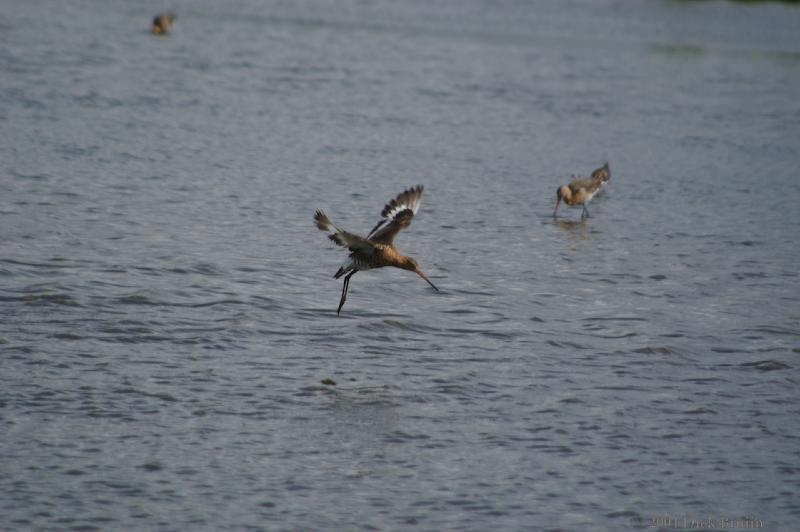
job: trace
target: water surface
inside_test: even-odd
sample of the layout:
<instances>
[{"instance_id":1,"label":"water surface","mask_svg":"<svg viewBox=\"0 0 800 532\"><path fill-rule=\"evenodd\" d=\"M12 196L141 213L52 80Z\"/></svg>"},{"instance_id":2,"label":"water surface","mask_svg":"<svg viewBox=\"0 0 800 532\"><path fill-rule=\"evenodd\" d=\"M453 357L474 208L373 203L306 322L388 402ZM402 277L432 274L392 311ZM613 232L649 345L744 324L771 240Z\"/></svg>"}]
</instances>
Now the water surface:
<instances>
[{"instance_id":1,"label":"water surface","mask_svg":"<svg viewBox=\"0 0 800 532\"><path fill-rule=\"evenodd\" d=\"M172 36L150 37L147 24L162 2L82 2L13 4L0 24L0 124L0 362L0 528L11 530L487 530L616 530L712 519L755 519L771 530L791 530L800 518L798 359L800 340L798 165L800 161L800 10L787 5L643 1L479 2L194 2L180 7ZM426 185L421 211L396 244L418 260L442 292L403 270L360 273L353 278L348 303L336 317L341 284L332 277L345 255L311 225L314 209L323 208L338 225L358 233L372 228L386 200L417 182ZM588 221L566 207L554 221L555 190L573 174L585 174L609 160L613 177L606 193L592 202Z\"/></svg>"}]
</instances>

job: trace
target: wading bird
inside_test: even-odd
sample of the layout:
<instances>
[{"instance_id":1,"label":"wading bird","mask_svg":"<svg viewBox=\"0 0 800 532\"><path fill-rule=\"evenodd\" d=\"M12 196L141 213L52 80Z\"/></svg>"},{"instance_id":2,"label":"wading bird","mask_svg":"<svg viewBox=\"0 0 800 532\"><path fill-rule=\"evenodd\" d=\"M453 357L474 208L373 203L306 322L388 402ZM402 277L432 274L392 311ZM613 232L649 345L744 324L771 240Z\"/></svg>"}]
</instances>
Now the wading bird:
<instances>
[{"instance_id":1,"label":"wading bird","mask_svg":"<svg viewBox=\"0 0 800 532\"><path fill-rule=\"evenodd\" d=\"M329 238L337 244L347 248L352 252L333 277L337 279L345 275L341 298L336 312L339 313L346 300L350 279L356 272L389 266L412 271L416 273L438 291L438 289L421 270L416 260L400 253L393 245L394 238L403 229L409 227L413 217L419 208L423 191L423 186L416 186L406 190L386 204L381 213L382 220L372 229L366 238L337 228L321 210L317 210L314 217L315 223L319 229L330 233Z\"/></svg>"},{"instance_id":2,"label":"wading bird","mask_svg":"<svg viewBox=\"0 0 800 532\"><path fill-rule=\"evenodd\" d=\"M589 216L587 206L591 200L610 179L610 171L609 164L607 163L592 172L591 177L583 179L575 179L567 185L563 185L557 189L557 201L553 215L555 217L557 216L558 208L562 198L567 205L571 206L581 205L583 208L581 215L582 219Z\"/></svg>"},{"instance_id":3,"label":"wading bird","mask_svg":"<svg viewBox=\"0 0 800 532\"><path fill-rule=\"evenodd\" d=\"M151 33L157 35L167 35L171 29L176 16L172 13L162 13L164 14L159 14L154 17L152 23Z\"/></svg>"}]
</instances>

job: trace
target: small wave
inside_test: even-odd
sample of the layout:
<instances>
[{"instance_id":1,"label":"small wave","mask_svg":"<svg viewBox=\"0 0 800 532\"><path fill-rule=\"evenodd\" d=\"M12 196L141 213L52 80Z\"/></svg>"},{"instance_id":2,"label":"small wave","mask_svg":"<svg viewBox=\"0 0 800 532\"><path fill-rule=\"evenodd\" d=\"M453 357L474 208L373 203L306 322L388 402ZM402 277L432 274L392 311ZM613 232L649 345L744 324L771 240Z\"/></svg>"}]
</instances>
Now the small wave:
<instances>
[{"instance_id":1,"label":"small wave","mask_svg":"<svg viewBox=\"0 0 800 532\"><path fill-rule=\"evenodd\" d=\"M157 342L170 342L176 344L193 344L198 342L191 340L179 339L169 336L153 334L147 335L125 336L96 336L92 338L107 343L134 344Z\"/></svg>"},{"instance_id":2,"label":"small wave","mask_svg":"<svg viewBox=\"0 0 800 532\"><path fill-rule=\"evenodd\" d=\"M732 275L735 279L739 280L756 279L764 279L768 277L768 274L764 272L733 272Z\"/></svg>"},{"instance_id":3,"label":"small wave","mask_svg":"<svg viewBox=\"0 0 800 532\"><path fill-rule=\"evenodd\" d=\"M609 335L597 334L586 334L589 336L597 338L608 339L620 339L633 337L638 336L638 333L632 332L624 333L614 335L614 334Z\"/></svg>"},{"instance_id":4,"label":"small wave","mask_svg":"<svg viewBox=\"0 0 800 532\"><path fill-rule=\"evenodd\" d=\"M151 462L146 462L136 467L145 471L152 472L160 471L164 469L163 464L158 461L149 461Z\"/></svg>"},{"instance_id":5,"label":"small wave","mask_svg":"<svg viewBox=\"0 0 800 532\"><path fill-rule=\"evenodd\" d=\"M715 383L726 383L730 381L722 378L716 377L706 377L704 378L700 377L696 378L686 379L685 383L686 382L703 385Z\"/></svg>"},{"instance_id":6,"label":"small wave","mask_svg":"<svg viewBox=\"0 0 800 532\"><path fill-rule=\"evenodd\" d=\"M638 386L629 385L623 386L616 386L610 385L608 386L597 386L594 388L598 390L619 391L625 391L629 392L633 391L640 392L648 392L649 388Z\"/></svg>"},{"instance_id":7,"label":"small wave","mask_svg":"<svg viewBox=\"0 0 800 532\"><path fill-rule=\"evenodd\" d=\"M739 363L739 367L756 369L760 371L773 371L787 369L792 368L789 365L779 361L773 360L761 360L763 361L748 362L740 364Z\"/></svg>"},{"instance_id":8,"label":"small wave","mask_svg":"<svg viewBox=\"0 0 800 532\"><path fill-rule=\"evenodd\" d=\"M398 429L393 431L386 435L386 441L392 443L399 443L413 441L427 440L431 438L429 434L421 433L414 434Z\"/></svg>"},{"instance_id":9,"label":"small wave","mask_svg":"<svg viewBox=\"0 0 800 532\"><path fill-rule=\"evenodd\" d=\"M461 308L451 309L441 311L446 314L453 314L457 315L470 314L474 314L478 312L478 311L472 308L462 307Z\"/></svg>"},{"instance_id":10,"label":"small wave","mask_svg":"<svg viewBox=\"0 0 800 532\"><path fill-rule=\"evenodd\" d=\"M682 412L683 414L690 415L714 414L718 414L717 411L701 407L697 408L688 410Z\"/></svg>"},{"instance_id":11,"label":"small wave","mask_svg":"<svg viewBox=\"0 0 800 532\"><path fill-rule=\"evenodd\" d=\"M744 329L739 332L753 332L774 334L781 335L795 336L800 337L800 330L767 325Z\"/></svg>"},{"instance_id":12,"label":"small wave","mask_svg":"<svg viewBox=\"0 0 800 532\"><path fill-rule=\"evenodd\" d=\"M138 395L150 398L154 398L159 399L163 401L170 402L178 402L179 400L175 397L169 394L165 393L158 393L148 392L131 387L127 387L125 388L120 388L113 390L113 393L129 395Z\"/></svg>"},{"instance_id":13,"label":"small wave","mask_svg":"<svg viewBox=\"0 0 800 532\"><path fill-rule=\"evenodd\" d=\"M632 293L636 295L651 298L660 298L675 299L675 296L670 294L664 293L649 294L635 289Z\"/></svg>"},{"instance_id":14,"label":"small wave","mask_svg":"<svg viewBox=\"0 0 800 532\"><path fill-rule=\"evenodd\" d=\"M670 354L674 352L674 350L667 346L647 346L633 350L633 353L642 354Z\"/></svg>"},{"instance_id":15,"label":"small wave","mask_svg":"<svg viewBox=\"0 0 800 532\"><path fill-rule=\"evenodd\" d=\"M48 262L39 262L23 261L11 259L0 259L0 263L4 263L22 266L28 266L36 268L69 268L75 265L63 258L55 258Z\"/></svg>"},{"instance_id":16,"label":"small wave","mask_svg":"<svg viewBox=\"0 0 800 532\"><path fill-rule=\"evenodd\" d=\"M240 305L247 304L243 301L232 299L226 299L222 300L214 301L199 303L189 304L188 307L198 308L211 307L219 305Z\"/></svg>"},{"instance_id":17,"label":"small wave","mask_svg":"<svg viewBox=\"0 0 800 532\"><path fill-rule=\"evenodd\" d=\"M578 398L574 397L568 397L558 401L559 403L568 404L584 404L584 401Z\"/></svg>"},{"instance_id":18,"label":"small wave","mask_svg":"<svg viewBox=\"0 0 800 532\"><path fill-rule=\"evenodd\" d=\"M76 307L81 307L82 305L74 298L67 294L27 294L23 296L11 297L0 297L0 301L16 301L35 306L43 306L52 305Z\"/></svg>"},{"instance_id":19,"label":"small wave","mask_svg":"<svg viewBox=\"0 0 800 532\"><path fill-rule=\"evenodd\" d=\"M153 330L147 327L139 325L134 325L126 327L122 327L115 325L111 326L102 326L98 328L98 331L106 334L138 334L145 335L152 334Z\"/></svg>"},{"instance_id":20,"label":"small wave","mask_svg":"<svg viewBox=\"0 0 800 532\"><path fill-rule=\"evenodd\" d=\"M405 321L387 319L382 321L388 326L402 330L420 333L427 332L438 332L440 329L424 326L418 323Z\"/></svg>"},{"instance_id":21,"label":"small wave","mask_svg":"<svg viewBox=\"0 0 800 532\"><path fill-rule=\"evenodd\" d=\"M711 347L710 349L712 352L724 354L729 354L742 353L746 351L738 349L723 347Z\"/></svg>"},{"instance_id":22,"label":"small wave","mask_svg":"<svg viewBox=\"0 0 800 532\"><path fill-rule=\"evenodd\" d=\"M87 339L87 337L80 335L72 333L57 333L50 335L50 338L61 340L73 340L71 341Z\"/></svg>"},{"instance_id":23,"label":"small wave","mask_svg":"<svg viewBox=\"0 0 800 532\"><path fill-rule=\"evenodd\" d=\"M568 342L566 341L562 342L558 342L554 340L548 340L547 343L552 346L561 348L566 347L583 350L590 349L588 346L581 345L574 342Z\"/></svg>"},{"instance_id":24,"label":"small wave","mask_svg":"<svg viewBox=\"0 0 800 532\"><path fill-rule=\"evenodd\" d=\"M159 305L160 303L153 301L145 295L137 294L125 296L116 299L116 302L121 305Z\"/></svg>"},{"instance_id":25,"label":"small wave","mask_svg":"<svg viewBox=\"0 0 800 532\"><path fill-rule=\"evenodd\" d=\"M751 240L747 240L739 241L727 240L722 243L729 245L749 247L760 245L764 243L762 242Z\"/></svg>"},{"instance_id":26,"label":"small wave","mask_svg":"<svg viewBox=\"0 0 800 532\"><path fill-rule=\"evenodd\" d=\"M223 275L219 268L212 264L206 263L197 263L186 268L176 267L164 270L169 273L184 274L197 274L213 276L218 276Z\"/></svg>"},{"instance_id":27,"label":"small wave","mask_svg":"<svg viewBox=\"0 0 800 532\"><path fill-rule=\"evenodd\" d=\"M649 321L645 318L639 317L627 317L622 316L618 317L596 317L584 318L583 321L640 321L644 322Z\"/></svg>"},{"instance_id":28,"label":"small wave","mask_svg":"<svg viewBox=\"0 0 800 532\"><path fill-rule=\"evenodd\" d=\"M472 393L471 387L460 384L446 383L439 383L433 390L434 393L452 396L456 396L464 398L469 397Z\"/></svg>"},{"instance_id":29,"label":"small wave","mask_svg":"<svg viewBox=\"0 0 800 532\"><path fill-rule=\"evenodd\" d=\"M478 335L496 339L511 339L519 336L519 333L493 330L489 329L476 329L454 328L444 329L441 332L446 336L451 336L462 337L465 335Z\"/></svg>"}]
</instances>

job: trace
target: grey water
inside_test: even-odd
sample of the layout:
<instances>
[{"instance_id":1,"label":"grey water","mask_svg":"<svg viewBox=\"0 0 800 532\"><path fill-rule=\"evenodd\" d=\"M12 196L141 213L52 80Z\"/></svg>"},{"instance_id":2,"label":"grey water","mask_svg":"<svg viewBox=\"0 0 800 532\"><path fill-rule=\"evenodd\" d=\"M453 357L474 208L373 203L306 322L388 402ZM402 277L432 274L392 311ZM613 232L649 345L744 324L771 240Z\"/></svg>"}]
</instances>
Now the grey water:
<instances>
[{"instance_id":1,"label":"grey water","mask_svg":"<svg viewBox=\"0 0 800 532\"><path fill-rule=\"evenodd\" d=\"M0 530L602 530L698 528L796 530L800 519L800 8L789 4L644 0L550 1L412 0L274 1L3 1L0 34ZM342 284L331 277L346 255L311 224L318 207L347 231L367 233L390 198L416 183L426 186L421 209L396 245L419 261L440 292L409 271L387 269L356 274L340 317L335 314ZM557 220L552 215L558 186L609 161L611 184L589 206L590 218L562 205ZM170 37L149 35L151 16L168 9L179 15Z\"/></svg>"}]
</instances>

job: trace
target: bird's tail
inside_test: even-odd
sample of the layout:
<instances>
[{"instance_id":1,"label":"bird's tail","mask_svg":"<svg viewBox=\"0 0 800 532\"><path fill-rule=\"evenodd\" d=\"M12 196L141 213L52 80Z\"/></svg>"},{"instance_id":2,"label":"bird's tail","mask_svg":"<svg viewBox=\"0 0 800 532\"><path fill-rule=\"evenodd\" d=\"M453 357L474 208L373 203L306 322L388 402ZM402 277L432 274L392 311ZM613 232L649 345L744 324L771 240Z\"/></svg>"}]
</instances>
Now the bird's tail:
<instances>
[{"instance_id":1,"label":"bird's tail","mask_svg":"<svg viewBox=\"0 0 800 532\"><path fill-rule=\"evenodd\" d=\"M341 278L345 274L355 269L353 263L352 258L348 258L337 271L334 275L335 280Z\"/></svg>"}]
</instances>

